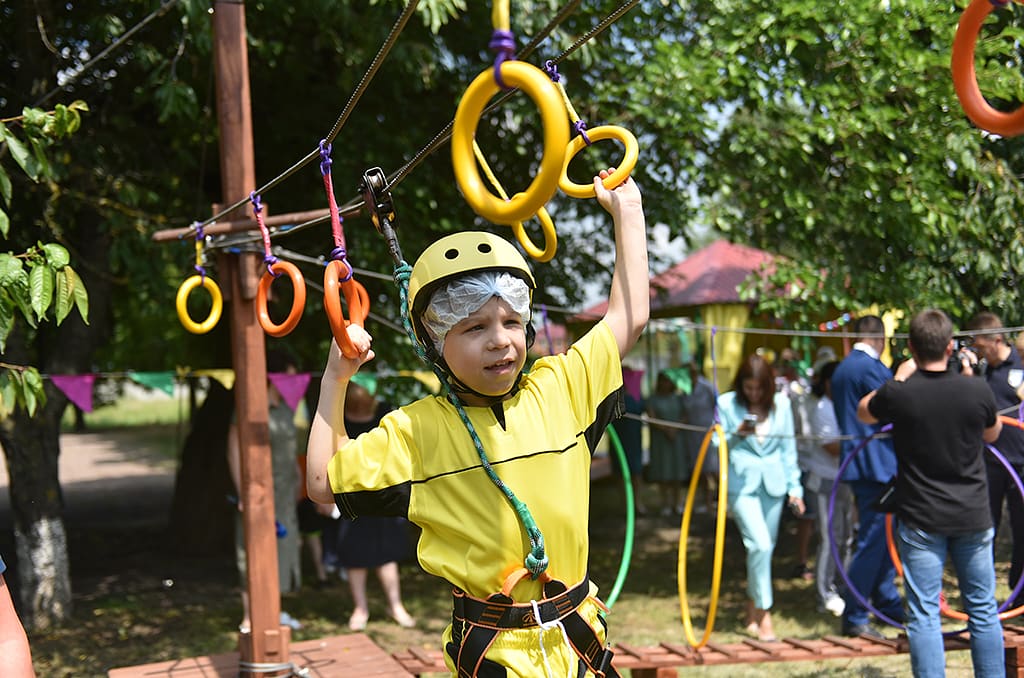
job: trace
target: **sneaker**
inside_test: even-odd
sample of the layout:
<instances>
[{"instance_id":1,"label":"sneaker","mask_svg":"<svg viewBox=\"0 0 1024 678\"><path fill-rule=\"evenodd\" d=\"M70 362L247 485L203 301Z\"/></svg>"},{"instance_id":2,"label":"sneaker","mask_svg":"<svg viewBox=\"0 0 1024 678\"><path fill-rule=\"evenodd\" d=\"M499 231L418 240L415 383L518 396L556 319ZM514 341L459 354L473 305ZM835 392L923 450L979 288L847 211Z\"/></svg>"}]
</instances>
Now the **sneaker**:
<instances>
[{"instance_id":1,"label":"sneaker","mask_svg":"<svg viewBox=\"0 0 1024 678\"><path fill-rule=\"evenodd\" d=\"M281 611L280 616L280 625L289 626L292 630L299 630L303 628L303 624L285 611Z\"/></svg>"},{"instance_id":2,"label":"sneaker","mask_svg":"<svg viewBox=\"0 0 1024 678\"><path fill-rule=\"evenodd\" d=\"M827 597L823 605L824 609L836 617L841 617L845 610L845 600L840 596L833 594Z\"/></svg>"},{"instance_id":3,"label":"sneaker","mask_svg":"<svg viewBox=\"0 0 1024 678\"><path fill-rule=\"evenodd\" d=\"M809 580L813 579L814 575L810 567L805 563L798 563L794 568L791 574L791 578L798 579Z\"/></svg>"},{"instance_id":4,"label":"sneaker","mask_svg":"<svg viewBox=\"0 0 1024 678\"><path fill-rule=\"evenodd\" d=\"M848 626L844 625L842 631L843 635L849 637L865 637L875 639L885 639L885 636L868 624L863 624Z\"/></svg>"}]
</instances>

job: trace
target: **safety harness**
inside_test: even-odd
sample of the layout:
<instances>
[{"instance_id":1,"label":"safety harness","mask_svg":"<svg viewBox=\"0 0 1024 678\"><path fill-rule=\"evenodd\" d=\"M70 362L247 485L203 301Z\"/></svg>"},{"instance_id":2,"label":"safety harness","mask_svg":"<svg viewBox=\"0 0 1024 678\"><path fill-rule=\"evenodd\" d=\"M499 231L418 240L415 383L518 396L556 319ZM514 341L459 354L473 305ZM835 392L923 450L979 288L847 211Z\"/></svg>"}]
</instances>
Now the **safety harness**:
<instances>
[{"instance_id":1,"label":"safety harness","mask_svg":"<svg viewBox=\"0 0 1024 678\"><path fill-rule=\"evenodd\" d=\"M516 603L509 594L512 588L528 571L522 567L508 577L501 591L483 599L473 597L457 587L453 589L452 638L445 649L456 667L459 678L507 678L506 668L484 657L500 632L513 629L543 628L550 624L561 623L569 643L580 659L578 675L582 677L588 670L599 678L620 678L612 663L613 651L604 645L592 627L579 612L579 606L589 597L589 581L587 577L570 589L562 582L542 575L545 599L528 603ZM601 625L606 623L599 617Z\"/></svg>"}]
</instances>

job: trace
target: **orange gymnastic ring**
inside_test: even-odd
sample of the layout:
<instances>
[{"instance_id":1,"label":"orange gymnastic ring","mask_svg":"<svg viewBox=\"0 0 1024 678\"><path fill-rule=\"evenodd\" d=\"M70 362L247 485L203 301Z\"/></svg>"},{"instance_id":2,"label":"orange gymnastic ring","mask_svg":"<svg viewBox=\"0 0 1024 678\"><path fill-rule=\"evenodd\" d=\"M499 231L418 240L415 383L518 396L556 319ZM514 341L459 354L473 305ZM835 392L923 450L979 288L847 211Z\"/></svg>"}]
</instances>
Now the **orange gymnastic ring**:
<instances>
[{"instance_id":1,"label":"orange gymnastic ring","mask_svg":"<svg viewBox=\"0 0 1024 678\"><path fill-rule=\"evenodd\" d=\"M223 302L221 291L215 282L208 276L193 275L186 279L179 288L176 297L176 307L179 319L185 329L194 334L204 334L210 331L218 322L222 312ZM191 291L200 286L209 291L211 298L211 308L207 319L200 323L196 323L189 315L187 307L187 301Z\"/></svg>"},{"instance_id":2,"label":"orange gymnastic ring","mask_svg":"<svg viewBox=\"0 0 1024 678\"><path fill-rule=\"evenodd\" d=\"M982 94L978 85L974 61L976 42L986 18L994 9L1001 8L998 4L989 0L973 0L965 10L958 25L952 49L951 66L954 88L963 109L968 118L981 129L1007 137L1015 136L1024 133L1024 106L1019 107L1011 113L1004 113L991 107Z\"/></svg>"},{"instance_id":3,"label":"orange gymnastic ring","mask_svg":"<svg viewBox=\"0 0 1024 678\"><path fill-rule=\"evenodd\" d=\"M488 101L500 90L495 80L493 68L489 68L478 75L467 88L457 108L451 139L453 169L458 184L465 198L476 213L494 223L508 225L528 219L538 212L553 196L557 188L569 138L569 129L562 98L556 86L542 70L522 61L510 60L500 65L502 79L508 85L524 91L538 107L544 132L544 151L538 172L526 190L506 202L489 191L480 177L472 146L481 114Z\"/></svg>"},{"instance_id":4,"label":"orange gymnastic ring","mask_svg":"<svg viewBox=\"0 0 1024 678\"><path fill-rule=\"evenodd\" d=\"M367 291L354 277L350 277L343 283L341 279L351 275L351 267L345 262L333 260L326 267L324 277L324 305L333 335L344 356L351 359L358 357L358 353L348 336L346 329L349 324L363 325L369 313L370 303ZM345 319L342 309L340 297L343 292L348 307L350 320Z\"/></svg>"},{"instance_id":5,"label":"orange gymnastic ring","mask_svg":"<svg viewBox=\"0 0 1024 678\"><path fill-rule=\"evenodd\" d=\"M304 279L300 271L294 264L284 261L277 261L269 265L269 270L264 273L259 281L256 300L256 306L259 323L266 333L275 337L285 336L293 330L301 317L306 298L306 291ZM282 274L287 274L292 283L293 289L293 302L287 318L280 324L275 324L270 317L267 305L267 298L272 282Z\"/></svg>"},{"instance_id":6,"label":"orange gymnastic ring","mask_svg":"<svg viewBox=\"0 0 1024 678\"><path fill-rule=\"evenodd\" d=\"M628 178L638 161L638 143L634 135L623 127L608 125L585 131L591 142L602 140L618 140L624 145L625 151L623 159L612 173L603 180L603 185L610 190L618 186ZM595 197L594 183L584 184L574 183L568 176L568 167L571 160L583 149L588 147L582 133L573 138L569 143L559 180L559 186L563 192L572 197L582 199Z\"/></svg>"}]
</instances>

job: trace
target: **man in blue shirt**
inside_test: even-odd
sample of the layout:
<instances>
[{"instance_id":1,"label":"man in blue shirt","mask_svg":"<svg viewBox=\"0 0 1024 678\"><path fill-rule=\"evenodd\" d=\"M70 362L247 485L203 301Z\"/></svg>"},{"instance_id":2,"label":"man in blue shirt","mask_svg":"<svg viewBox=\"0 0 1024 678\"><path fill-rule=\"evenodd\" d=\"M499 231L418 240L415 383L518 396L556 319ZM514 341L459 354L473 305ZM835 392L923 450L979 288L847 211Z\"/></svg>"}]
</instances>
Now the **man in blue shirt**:
<instances>
[{"instance_id":1,"label":"man in blue shirt","mask_svg":"<svg viewBox=\"0 0 1024 678\"><path fill-rule=\"evenodd\" d=\"M896 622L904 619L902 600L894 582L895 569L887 552L885 514L877 510L874 505L885 486L896 473L897 465L891 437L870 439L847 467L841 480L848 483L854 496L859 518L855 551L848 568L848 576L854 588L880 612ZM843 360L833 374L832 390L836 416L843 437L841 455L843 463L868 438L878 432L879 426L858 421L857 410L860 399L892 379L891 371L879 360L885 345L884 326L879 316L869 315L858 318L854 325L857 341L849 355ZM849 591L844 593L845 607L842 622L842 632L849 636L868 635L881 638L880 633L869 625L868 609Z\"/></svg>"}]
</instances>

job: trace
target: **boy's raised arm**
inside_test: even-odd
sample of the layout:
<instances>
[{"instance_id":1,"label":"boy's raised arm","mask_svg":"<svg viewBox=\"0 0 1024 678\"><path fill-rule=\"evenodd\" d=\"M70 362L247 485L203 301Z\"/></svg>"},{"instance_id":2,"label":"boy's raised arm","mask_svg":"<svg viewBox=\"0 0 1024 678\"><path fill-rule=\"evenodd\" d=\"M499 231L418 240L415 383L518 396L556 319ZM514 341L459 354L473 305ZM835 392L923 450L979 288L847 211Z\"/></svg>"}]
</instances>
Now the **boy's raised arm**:
<instances>
[{"instance_id":1,"label":"boy's raised arm","mask_svg":"<svg viewBox=\"0 0 1024 678\"><path fill-rule=\"evenodd\" d=\"M307 447L307 464L306 475L307 493L310 499L318 503L334 503L334 498L327 471L328 466L334 454L349 441L344 422L344 404L349 380L362 364L372 359L374 355L370 347L370 337L359 325L351 324L347 330L355 346L362 350L358 358L348 359L343 356L336 342L332 339L329 357L322 376L318 404L312 420Z\"/></svg>"},{"instance_id":2,"label":"boy's raised arm","mask_svg":"<svg viewBox=\"0 0 1024 678\"><path fill-rule=\"evenodd\" d=\"M640 191L631 177L614 189L608 191L601 181L614 170L601 170L599 177L595 177L594 184L598 201L613 218L616 246L615 261L607 311L604 319L611 329L617 341L620 357L624 357L635 344L648 320L650 299L646 228Z\"/></svg>"}]
</instances>

